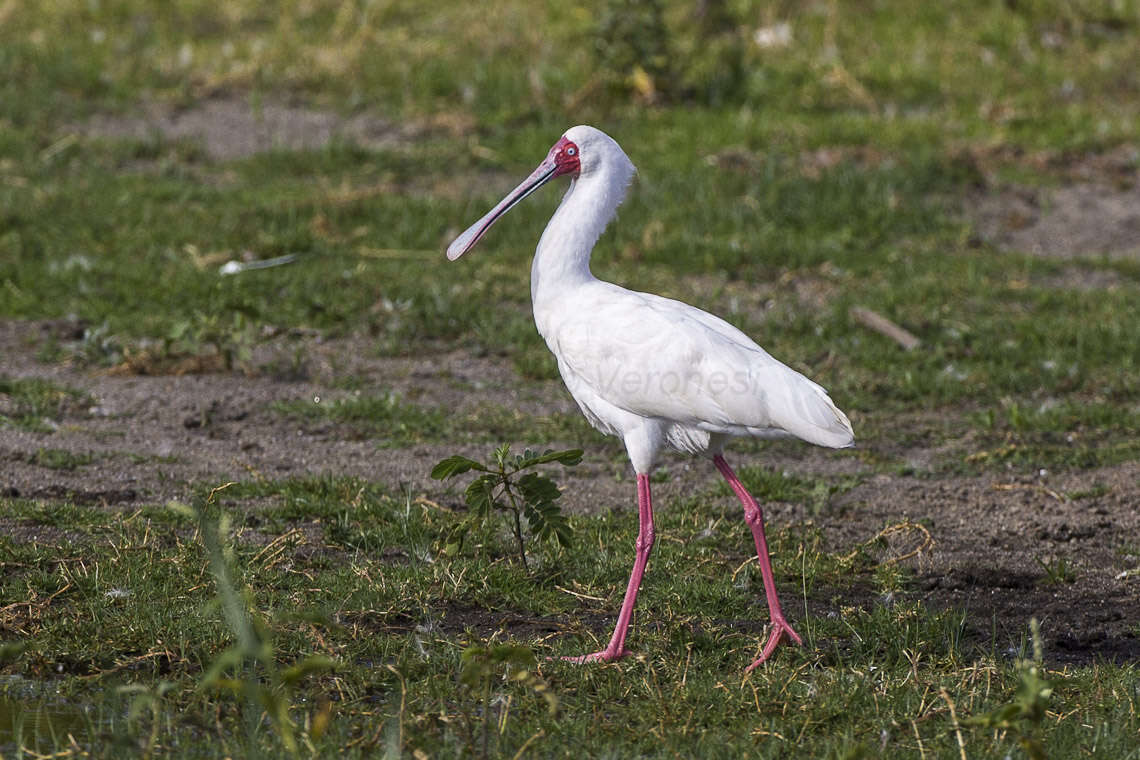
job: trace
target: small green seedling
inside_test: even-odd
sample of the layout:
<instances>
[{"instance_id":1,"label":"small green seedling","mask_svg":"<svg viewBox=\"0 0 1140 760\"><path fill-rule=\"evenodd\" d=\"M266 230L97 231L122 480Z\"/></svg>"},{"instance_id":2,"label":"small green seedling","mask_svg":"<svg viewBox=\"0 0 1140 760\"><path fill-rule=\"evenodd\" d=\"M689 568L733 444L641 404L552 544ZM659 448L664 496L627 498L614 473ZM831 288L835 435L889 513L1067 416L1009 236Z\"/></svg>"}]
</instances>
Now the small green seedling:
<instances>
[{"instance_id":1,"label":"small green seedling","mask_svg":"<svg viewBox=\"0 0 1140 760\"><path fill-rule=\"evenodd\" d=\"M1075 582L1077 578L1077 574L1076 570L1066 557L1062 556L1052 561L1047 562L1038 557L1034 557L1035 560L1045 573L1043 580L1049 584L1055 585L1065 583L1071 583Z\"/></svg>"},{"instance_id":2,"label":"small green seedling","mask_svg":"<svg viewBox=\"0 0 1140 760\"><path fill-rule=\"evenodd\" d=\"M492 688L494 680L501 678L529 689L546 701L549 714L554 716L558 706L558 698L544 681L533 672L537 662L532 650L524 646L508 644L498 644L489 646L471 646L463 651L459 682L472 693L478 695L481 703L481 758L489 758L490 713L492 702ZM465 722L470 744L474 747L474 728L471 724L471 713L465 713Z\"/></svg>"},{"instance_id":3,"label":"small green seedling","mask_svg":"<svg viewBox=\"0 0 1140 760\"><path fill-rule=\"evenodd\" d=\"M469 510L468 516L449 533L444 549L449 555L458 552L471 528L483 525L492 511L509 512L520 564L529 571L525 554L521 518L525 517L531 534L543 540L556 539L561 546L570 547L572 539L572 530L557 501L562 494L553 480L532 470L542 464L558 462L565 466L576 466L582 459L582 450L547 451L539 454L528 449L521 455L511 455L509 445L505 444L494 451L492 463L486 464L458 455L440 461L431 471L433 479L443 480L474 470L482 473L469 484L465 492L465 501Z\"/></svg>"},{"instance_id":4,"label":"small green seedling","mask_svg":"<svg viewBox=\"0 0 1140 760\"><path fill-rule=\"evenodd\" d=\"M1017 692L1012 701L988 713L968 718L964 721L964 725L993 730L1010 731L1031 760L1046 760L1047 756L1039 735L1054 686L1043 677L1043 651L1038 620L1034 618L1030 622L1033 651L1033 659L1018 660L1016 666L1020 683Z\"/></svg>"}]
</instances>

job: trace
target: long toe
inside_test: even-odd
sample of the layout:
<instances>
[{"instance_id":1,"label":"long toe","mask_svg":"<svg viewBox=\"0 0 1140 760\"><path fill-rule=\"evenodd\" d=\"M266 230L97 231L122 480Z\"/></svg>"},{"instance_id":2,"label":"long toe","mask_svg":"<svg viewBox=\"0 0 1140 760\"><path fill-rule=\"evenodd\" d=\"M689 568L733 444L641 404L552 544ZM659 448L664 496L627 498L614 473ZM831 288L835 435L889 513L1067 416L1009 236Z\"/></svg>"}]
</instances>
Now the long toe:
<instances>
[{"instance_id":1,"label":"long toe","mask_svg":"<svg viewBox=\"0 0 1140 760\"><path fill-rule=\"evenodd\" d=\"M780 643L785 640L796 645L802 645L802 639L784 619L777 619L772 622L772 632L760 656L745 670L749 673L760 665L767 661Z\"/></svg>"},{"instance_id":2,"label":"long toe","mask_svg":"<svg viewBox=\"0 0 1140 760\"><path fill-rule=\"evenodd\" d=\"M803 645L802 639L785 621L783 624L783 631L791 641L798 645Z\"/></svg>"},{"instance_id":3,"label":"long toe","mask_svg":"<svg viewBox=\"0 0 1140 760\"><path fill-rule=\"evenodd\" d=\"M564 661L579 664L585 664L593 662L610 662L627 656L630 653L624 649L616 651L606 649L594 653L578 656L565 656L558 658Z\"/></svg>"}]
</instances>

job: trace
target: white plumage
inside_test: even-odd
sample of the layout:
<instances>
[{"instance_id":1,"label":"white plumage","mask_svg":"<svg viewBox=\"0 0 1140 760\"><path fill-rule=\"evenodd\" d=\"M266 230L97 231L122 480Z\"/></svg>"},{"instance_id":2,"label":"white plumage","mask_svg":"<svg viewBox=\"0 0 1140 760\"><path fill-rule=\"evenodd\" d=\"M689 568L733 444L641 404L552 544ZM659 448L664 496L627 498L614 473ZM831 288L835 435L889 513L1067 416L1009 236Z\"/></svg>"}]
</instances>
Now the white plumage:
<instances>
[{"instance_id":1,"label":"white plumage","mask_svg":"<svg viewBox=\"0 0 1140 760\"><path fill-rule=\"evenodd\" d=\"M732 436L795 437L818 445L837 448L854 444L851 424L820 386L775 359L741 331L716 316L675 300L630 290L596 279L588 269L592 248L624 198L635 168L617 143L594 127L578 126L567 131L532 175L450 245L447 256L453 260L472 248L495 221L534 190L559 175L572 176L570 186L539 241L532 267L532 299L535 324L555 357L567 388L594 428L623 439L637 475L641 525L634 568L615 634L606 649L574 660L612 660L625 654L624 639L654 534L648 478L663 447L711 458L740 498L757 545L774 630L762 655L750 667L763 663L784 635L800 641L781 613L768 560L762 513L721 456L725 443Z\"/></svg>"}]
</instances>

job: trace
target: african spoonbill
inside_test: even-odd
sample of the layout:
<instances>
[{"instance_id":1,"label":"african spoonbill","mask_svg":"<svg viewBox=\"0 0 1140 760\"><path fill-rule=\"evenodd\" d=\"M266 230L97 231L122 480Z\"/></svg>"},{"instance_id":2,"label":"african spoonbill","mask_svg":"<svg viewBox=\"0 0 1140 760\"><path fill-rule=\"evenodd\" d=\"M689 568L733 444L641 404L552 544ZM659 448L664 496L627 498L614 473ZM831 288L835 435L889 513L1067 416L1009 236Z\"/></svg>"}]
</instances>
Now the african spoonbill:
<instances>
[{"instance_id":1,"label":"african spoonbill","mask_svg":"<svg viewBox=\"0 0 1140 760\"><path fill-rule=\"evenodd\" d=\"M531 290L535 325L554 355L567 388L591 424L601 432L622 438L635 471L640 522L633 567L613 636L602 651L568 659L575 662L610 661L628 654L625 642L636 598L655 537L649 478L664 447L709 458L743 505L745 519L753 534L773 629L759 657L748 667L749 671L768 659L784 638L803 643L781 611L766 543L762 510L724 459L723 448L731 437L794 438L835 449L854 445L852 425L823 388L772 357L744 333L716 316L678 301L622 288L594 277L589 266L592 249L624 198L636 169L615 140L591 126L575 126L560 138L534 172L448 247L447 256L453 261L474 247L492 225L510 209L553 178L570 176L570 186L539 240L531 271Z\"/></svg>"}]
</instances>

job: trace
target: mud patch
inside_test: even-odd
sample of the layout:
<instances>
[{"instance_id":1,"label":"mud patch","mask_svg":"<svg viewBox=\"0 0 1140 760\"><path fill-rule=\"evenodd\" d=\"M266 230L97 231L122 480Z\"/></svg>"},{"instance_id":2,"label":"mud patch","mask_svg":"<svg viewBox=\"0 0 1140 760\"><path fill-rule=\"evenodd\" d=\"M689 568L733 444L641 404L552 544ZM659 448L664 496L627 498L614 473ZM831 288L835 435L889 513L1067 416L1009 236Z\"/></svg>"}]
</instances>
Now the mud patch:
<instances>
[{"instance_id":1,"label":"mud patch","mask_svg":"<svg viewBox=\"0 0 1140 760\"><path fill-rule=\"evenodd\" d=\"M39 543L55 545L73 545L87 543L90 539L88 535L76 530L70 530L57 526L29 520L24 520L5 517L0 517L0 535L22 543ZM5 568L19 569L25 567L22 563L0 562L0 571L8 572Z\"/></svg>"},{"instance_id":2,"label":"mud patch","mask_svg":"<svg viewBox=\"0 0 1140 760\"><path fill-rule=\"evenodd\" d=\"M438 632L453 636L459 636L470 632L483 639L504 638L532 638L579 628L583 625L603 628L610 620L603 614L585 616L585 622L576 617L572 620L550 616L534 616L520 610L490 609L469 602L444 600L419 617L402 610L355 612L346 612L339 615L337 622L344 625L358 626L364 630L391 633L415 633L424 636Z\"/></svg>"},{"instance_id":3,"label":"mud patch","mask_svg":"<svg viewBox=\"0 0 1140 760\"><path fill-rule=\"evenodd\" d=\"M256 105L247 97L229 95L197 102L193 106L180 109L153 103L129 114L101 114L76 127L80 133L90 137L148 140L158 135L167 140L189 140L199 142L208 156L217 160L234 160L270 150L300 150L321 148L336 140L346 140L371 149L388 148L413 139L415 131L409 127L396 125L373 115L361 114L346 117L333 112L313 109L280 101L270 101Z\"/></svg>"},{"instance_id":4,"label":"mud patch","mask_svg":"<svg viewBox=\"0 0 1140 760\"><path fill-rule=\"evenodd\" d=\"M1126 575L1137 563L1135 537L1140 534L1140 515L1134 506L1140 499L1140 463L1132 462L1114 467L1050 476L1048 482L995 476L933 480L881 475L836 499L825 537L838 550L865 539L866 526L892 522L906 515L923 521L935 539L935 548L920 560L910 560L917 587L905 594L937 609L961 609L967 612L967 637L983 647L993 643L1002 655L1005 647L1023 637L1028 619L1035 617L1041 622L1047 657L1057 663L1087 663L1101 659L1140 661L1140 599L1135 592L1136 580ZM1067 498L1063 494L1097 494L1083 498Z\"/></svg>"},{"instance_id":5,"label":"mud patch","mask_svg":"<svg viewBox=\"0 0 1140 760\"><path fill-rule=\"evenodd\" d=\"M1082 291L1110 291L1119 287L1128 281L1116 271L1104 269L1087 270L1076 267L1066 267L1061 273L1035 279L1033 283L1039 287L1050 289L1066 289Z\"/></svg>"},{"instance_id":6,"label":"mud patch","mask_svg":"<svg viewBox=\"0 0 1140 760\"><path fill-rule=\"evenodd\" d=\"M9 486L5 490L12 497L40 500L62 500L78 505L96 505L107 506L132 503L140 498L138 492L130 488L118 489L93 489L71 488L58 484L51 484L33 489L22 493L17 487Z\"/></svg>"},{"instance_id":7,"label":"mud patch","mask_svg":"<svg viewBox=\"0 0 1140 760\"><path fill-rule=\"evenodd\" d=\"M1002 249L1059 259L1087 258L1104 256L1113 259L1140 260L1140 182L1127 186L1117 186L1094 182L1073 184L1058 188L1012 188L980 197L970 213L983 240Z\"/></svg>"}]
</instances>

